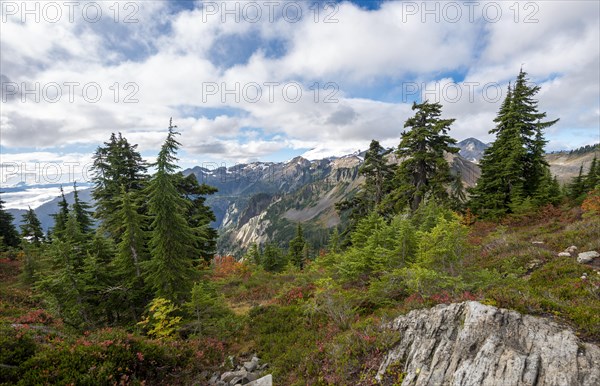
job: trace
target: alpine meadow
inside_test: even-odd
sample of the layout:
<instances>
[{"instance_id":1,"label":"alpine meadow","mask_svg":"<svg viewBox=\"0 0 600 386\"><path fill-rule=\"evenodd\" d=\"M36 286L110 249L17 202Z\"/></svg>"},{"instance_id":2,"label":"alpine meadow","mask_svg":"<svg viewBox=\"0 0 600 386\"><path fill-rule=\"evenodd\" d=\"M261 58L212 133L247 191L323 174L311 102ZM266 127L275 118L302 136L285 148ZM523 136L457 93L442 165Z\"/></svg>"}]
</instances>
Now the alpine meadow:
<instances>
[{"instance_id":1,"label":"alpine meadow","mask_svg":"<svg viewBox=\"0 0 600 386\"><path fill-rule=\"evenodd\" d=\"M440 2L339 0L333 1L153 1L1 2L0 215L0 385L249 385L593 386L600 384L600 36L600 3L587 1Z\"/></svg>"}]
</instances>

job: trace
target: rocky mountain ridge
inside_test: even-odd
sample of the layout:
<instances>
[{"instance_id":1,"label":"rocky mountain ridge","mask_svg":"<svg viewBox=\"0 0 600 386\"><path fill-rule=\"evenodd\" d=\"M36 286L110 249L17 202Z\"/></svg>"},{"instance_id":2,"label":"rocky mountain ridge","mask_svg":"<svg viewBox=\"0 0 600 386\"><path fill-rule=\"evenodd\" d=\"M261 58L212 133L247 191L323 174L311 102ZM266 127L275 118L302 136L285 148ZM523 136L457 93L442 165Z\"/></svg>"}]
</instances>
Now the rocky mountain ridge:
<instances>
[{"instance_id":1,"label":"rocky mountain ridge","mask_svg":"<svg viewBox=\"0 0 600 386\"><path fill-rule=\"evenodd\" d=\"M310 161L298 156L286 162L256 162L225 167L215 164L199 166L184 170L184 174L195 174L199 181L217 188L219 192L207 198L207 203L215 213L216 221L212 224L220 233L219 254L237 254L254 242L263 243L271 239L284 243L293 237L296 223L302 223L315 248L326 242L330 229L343 221L335 210L335 203L352 195L362 183L358 170L363 161L363 153ZM472 137L458 143L462 151L457 155L446 155L454 171L460 171L465 186L474 186L480 174L479 166L465 157L476 159L486 144ZM581 153L558 152L546 155L552 172L558 176L561 182L567 182L577 174L581 165L588 168L595 154L593 150ZM57 198L35 209L46 231L54 222L50 215L57 212ZM17 225L25 211L10 209ZM80 189L82 200L91 202L90 189ZM67 202L72 202L72 192L66 195ZM398 162L392 154L389 162Z\"/></svg>"}]
</instances>

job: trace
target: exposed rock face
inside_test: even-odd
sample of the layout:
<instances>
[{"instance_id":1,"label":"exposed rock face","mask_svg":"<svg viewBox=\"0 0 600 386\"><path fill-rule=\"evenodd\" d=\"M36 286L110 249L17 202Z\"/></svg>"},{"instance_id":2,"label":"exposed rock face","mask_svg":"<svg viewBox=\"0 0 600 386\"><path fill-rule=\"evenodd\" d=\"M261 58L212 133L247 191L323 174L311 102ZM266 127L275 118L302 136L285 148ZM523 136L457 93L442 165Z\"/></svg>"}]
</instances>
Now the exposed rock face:
<instances>
[{"instance_id":1,"label":"exposed rock face","mask_svg":"<svg viewBox=\"0 0 600 386\"><path fill-rule=\"evenodd\" d=\"M600 257L599 253L595 251L589 251L587 252L583 252L578 254L577 261L578 263L585 264L592 262L595 258Z\"/></svg>"},{"instance_id":2,"label":"exposed rock face","mask_svg":"<svg viewBox=\"0 0 600 386\"><path fill-rule=\"evenodd\" d=\"M573 332L547 320L473 302L456 304L440 305L428 310L417 310L394 320L390 327L399 332L401 340L397 346L387 354L379 369L377 377L384 385L391 384L387 380L390 371L404 373L402 385L455 385L459 386L476 385L557 385L600 385L600 347L580 341Z\"/></svg>"}]
</instances>

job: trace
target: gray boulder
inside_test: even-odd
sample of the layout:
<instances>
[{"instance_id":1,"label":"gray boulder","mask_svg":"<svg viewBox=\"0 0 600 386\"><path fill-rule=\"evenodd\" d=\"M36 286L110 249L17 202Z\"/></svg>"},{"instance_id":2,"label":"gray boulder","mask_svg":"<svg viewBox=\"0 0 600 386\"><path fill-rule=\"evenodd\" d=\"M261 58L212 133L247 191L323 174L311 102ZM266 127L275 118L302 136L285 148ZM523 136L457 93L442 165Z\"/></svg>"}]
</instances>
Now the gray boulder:
<instances>
[{"instance_id":1,"label":"gray boulder","mask_svg":"<svg viewBox=\"0 0 600 386\"><path fill-rule=\"evenodd\" d=\"M571 331L548 320L521 314L509 310L483 305L477 302L465 302L460 304L439 305L430 309L413 311L394 320L388 327L398 332L401 341L383 359L376 377L383 385L393 384L394 380L388 378L395 373L404 373L402 385L432 386L443 385L468 386L483 385L554 385L558 386L571 385L595 386L600 384L600 348L592 344L584 343Z\"/></svg>"},{"instance_id":2,"label":"gray boulder","mask_svg":"<svg viewBox=\"0 0 600 386\"><path fill-rule=\"evenodd\" d=\"M570 253L565 251L566 252L560 252L558 255L558 257L571 257L571 254Z\"/></svg>"},{"instance_id":3,"label":"gray boulder","mask_svg":"<svg viewBox=\"0 0 600 386\"><path fill-rule=\"evenodd\" d=\"M242 379L243 378L248 374L245 370L241 370L239 371L232 371L226 372L222 374L220 380L226 382L230 382L236 378Z\"/></svg>"},{"instance_id":4,"label":"gray boulder","mask_svg":"<svg viewBox=\"0 0 600 386\"><path fill-rule=\"evenodd\" d=\"M272 376L273 375L269 374L268 375L246 384L246 386L272 386L273 384Z\"/></svg>"},{"instance_id":5,"label":"gray boulder","mask_svg":"<svg viewBox=\"0 0 600 386\"><path fill-rule=\"evenodd\" d=\"M584 264L592 262L595 258L599 257L600 255L598 252L594 251L590 251L586 252L583 252L578 254L577 261L579 263Z\"/></svg>"},{"instance_id":6,"label":"gray boulder","mask_svg":"<svg viewBox=\"0 0 600 386\"><path fill-rule=\"evenodd\" d=\"M257 357L253 357L251 361L247 362L244 362L243 367L249 372L251 372L257 369L259 362L258 358Z\"/></svg>"}]
</instances>

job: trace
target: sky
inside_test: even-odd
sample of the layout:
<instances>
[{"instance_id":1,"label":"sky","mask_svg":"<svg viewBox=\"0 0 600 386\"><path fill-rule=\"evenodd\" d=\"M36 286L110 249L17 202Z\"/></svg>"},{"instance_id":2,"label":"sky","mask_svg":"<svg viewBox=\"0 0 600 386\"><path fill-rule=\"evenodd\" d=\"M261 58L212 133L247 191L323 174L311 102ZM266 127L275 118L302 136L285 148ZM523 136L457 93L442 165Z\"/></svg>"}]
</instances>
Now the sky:
<instances>
[{"instance_id":1,"label":"sky","mask_svg":"<svg viewBox=\"0 0 600 386\"><path fill-rule=\"evenodd\" d=\"M152 162L165 137L171 116L181 135L180 166L229 166L252 161L284 161L300 155L312 160L365 150L372 138L387 146L396 146L413 103L427 99L443 104L442 117L456 119L450 133L458 141L472 136L489 143L494 138L488 134L508 85L523 67L533 84L540 86L539 109L560 122L546 131L548 152L600 142L600 1L483 2L344 1L340 2L290 1L145 1L1 2L0 65L2 99L0 107L0 185L37 184L88 180L92 152L116 131L138 145L143 156Z\"/></svg>"}]
</instances>

